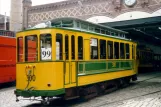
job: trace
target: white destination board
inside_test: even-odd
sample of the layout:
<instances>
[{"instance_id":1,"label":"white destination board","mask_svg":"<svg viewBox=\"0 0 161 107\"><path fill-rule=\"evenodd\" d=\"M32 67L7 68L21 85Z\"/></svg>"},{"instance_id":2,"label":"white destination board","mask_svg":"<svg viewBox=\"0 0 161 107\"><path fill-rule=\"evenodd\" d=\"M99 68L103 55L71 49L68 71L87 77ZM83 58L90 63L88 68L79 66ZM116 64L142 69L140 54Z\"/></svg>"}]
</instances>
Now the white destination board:
<instances>
[{"instance_id":1,"label":"white destination board","mask_svg":"<svg viewBox=\"0 0 161 107\"><path fill-rule=\"evenodd\" d=\"M52 56L51 49L52 48L41 48L41 56L42 60L51 60L52 57L50 56Z\"/></svg>"},{"instance_id":2,"label":"white destination board","mask_svg":"<svg viewBox=\"0 0 161 107\"><path fill-rule=\"evenodd\" d=\"M97 39L92 39L94 38L90 39L90 46L97 46Z\"/></svg>"}]
</instances>

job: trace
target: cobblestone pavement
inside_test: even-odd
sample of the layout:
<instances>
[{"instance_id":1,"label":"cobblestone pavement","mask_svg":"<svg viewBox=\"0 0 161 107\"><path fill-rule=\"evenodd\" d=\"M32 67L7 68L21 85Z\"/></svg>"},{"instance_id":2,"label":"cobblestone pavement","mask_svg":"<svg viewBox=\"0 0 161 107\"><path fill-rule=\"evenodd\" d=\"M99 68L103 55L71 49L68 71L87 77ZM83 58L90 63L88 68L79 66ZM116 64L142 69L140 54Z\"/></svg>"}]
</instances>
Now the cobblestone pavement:
<instances>
[{"instance_id":1,"label":"cobblestone pavement","mask_svg":"<svg viewBox=\"0 0 161 107\"><path fill-rule=\"evenodd\" d=\"M139 75L138 80L137 82L133 82L127 87L105 95L99 96L88 101L80 101L79 99L63 102L58 100L53 102L52 103L50 106L64 106L83 107L161 107L161 72L155 72L151 73L143 74ZM38 106L44 107L37 101L30 101L22 100L19 102L15 102L15 96L13 93L15 92L13 92L15 88L14 87L10 87L8 88L0 88L0 107L40 107Z\"/></svg>"}]
</instances>

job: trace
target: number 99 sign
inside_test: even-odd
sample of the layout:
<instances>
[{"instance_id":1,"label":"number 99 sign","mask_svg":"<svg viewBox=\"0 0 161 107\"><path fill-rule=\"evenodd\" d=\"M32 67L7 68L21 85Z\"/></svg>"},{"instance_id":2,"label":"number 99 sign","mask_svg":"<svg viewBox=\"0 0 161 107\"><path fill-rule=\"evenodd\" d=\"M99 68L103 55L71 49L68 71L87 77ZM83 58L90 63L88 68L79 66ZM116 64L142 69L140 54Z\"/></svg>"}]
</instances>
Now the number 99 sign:
<instances>
[{"instance_id":1,"label":"number 99 sign","mask_svg":"<svg viewBox=\"0 0 161 107\"><path fill-rule=\"evenodd\" d=\"M41 48L41 56L42 60L51 60L51 48Z\"/></svg>"}]
</instances>

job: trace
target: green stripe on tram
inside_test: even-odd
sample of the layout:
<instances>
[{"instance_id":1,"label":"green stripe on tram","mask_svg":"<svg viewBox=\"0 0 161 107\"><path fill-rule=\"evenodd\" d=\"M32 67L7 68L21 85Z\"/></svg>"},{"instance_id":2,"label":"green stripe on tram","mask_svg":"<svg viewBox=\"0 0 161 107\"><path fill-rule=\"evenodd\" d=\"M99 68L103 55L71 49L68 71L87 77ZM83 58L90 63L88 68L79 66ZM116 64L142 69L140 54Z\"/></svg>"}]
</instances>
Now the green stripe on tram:
<instances>
[{"instance_id":1,"label":"green stripe on tram","mask_svg":"<svg viewBox=\"0 0 161 107\"><path fill-rule=\"evenodd\" d=\"M18 89L13 92L18 96L29 97L35 96L34 97L44 96L48 96L49 98L49 96L53 97L58 95L65 94L65 89L51 90L28 90L30 91L24 90L20 90Z\"/></svg>"},{"instance_id":2,"label":"green stripe on tram","mask_svg":"<svg viewBox=\"0 0 161 107\"><path fill-rule=\"evenodd\" d=\"M132 65L133 65L132 61L96 61L94 62L78 62L78 67L79 65L78 71L78 75L81 74L87 75L90 74L107 73L108 72L116 72L120 70L120 71L123 70L128 70L132 69Z\"/></svg>"}]
</instances>

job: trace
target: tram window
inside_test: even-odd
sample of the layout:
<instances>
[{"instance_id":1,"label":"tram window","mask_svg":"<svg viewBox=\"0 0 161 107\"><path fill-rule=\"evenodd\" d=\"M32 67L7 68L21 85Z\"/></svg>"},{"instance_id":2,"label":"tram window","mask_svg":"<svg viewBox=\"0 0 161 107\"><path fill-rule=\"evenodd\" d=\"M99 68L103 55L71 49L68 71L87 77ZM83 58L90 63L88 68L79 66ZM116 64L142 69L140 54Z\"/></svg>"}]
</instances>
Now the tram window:
<instances>
[{"instance_id":1,"label":"tram window","mask_svg":"<svg viewBox=\"0 0 161 107\"><path fill-rule=\"evenodd\" d=\"M106 59L106 40L100 40L100 59Z\"/></svg>"},{"instance_id":2,"label":"tram window","mask_svg":"<svg viewBox=\"0 0 161 107\"><path fill-rule=\"evenodd\" d=\"M92 31L94 31L94 27L90 26L89 25L89 30Z\"/></svg>"},{"instance_id":3,"label":"tram window","mask_svg":"<svg viewBox=\"0 0 161 107\"><path fill-rule=\"evenodd\" d=\"M17 51L18 55L18 56L17 59L18 57L18 62L23 62L23 54L24 56L23 51L23 37L18 37L17 41L18 43L17 44L18 50L17 48L18 53Z\"/></svg>"},{"instance_id":4,"label":"tram window","mask_svg":"<svg viewBox=\"0 0 161 107\"><path fill-rule=\"evenodd\" d=\"M105 30L101 30L102 35L103 34L107 34L105 32Z\"/></svg>"},{"instance_id":5,"label":"tram window","mask_svg":"<svg viewBox=\"0 0 161 107\"><path fill-rule=\"evenodd\" d=\"M112 33L111 31L111 36L115 36L113 31Z\"/></svg>"},{"instance_id":6,"label":"tram window","mask_svg":"<svg viewBox=\"0 0 161 107\"><path fill-rule=\"evenodd\" d=\"M119 59L119 44L120 43L116 42L114 44L114 59Z\"/></svg>"},{"instance_id":7,"label":"tram window","mask_svg":"<svg viewBox=\"0 0 161 107\"><path fill-rule=\"evenodd\" d=\"M66 60L69 60L69 40L68 35L65 35L65 52Z\"/></svg>"},{"instance_id":8,"label":"tram window","mask_svg":"<svg viewBox=\"0 0 161 107\"><path fill-rule=\"evenodd\" d=\"M98 33L100 33L100 28L95 28L95 32Z\"/></svg>"},{"instance_id":9,"label":"tram window","mask_svg":"<svg viewBox=\"0 0 161 107\"><path fill-rule=\"evenodd\" d=\"M31 35L33 36L26 36L25 39L25 61L32 62L37 61L38 60L37 55L38 57L38 48L37 50L38 46L38 39L36 35Z\"/></svg>"},{"instance_id":10,"label":"tram window","mask_svg":"<svg viewBox=\"0 0 161 107\"><path fill-rule=\"evenodd\" d=\"M132 45L132 59L134 59L135 58L134 53L134 48L135 50L134 45Z\"/></svg>"},{"instance_id":11,"label":"tram window","mask_svg":"<svg viewBox=\"0 0 161 107\"><path fill-rule=\"evenodd\" d=\"M109 41L107 42L108 46L108 59L113 59L113 42L111 41Z\"/></svg>"},{"instance_id":12,"label":"tram window","mask_svg":"<svg viewBox=\"0 0 161 107\"><path fill-rule=\"evenodd\" d=\"M117 33L114 33L114 36L117 36Z\"/></svg>"},{"instance_id":13,"label":"tram window","mask_svg":"<svg viewBox=\"0 0 161 107\"><path fill-rule=\"evenodd\" d=\"M126 59L130 59L130 50L129 52L130 49L129 44L126 44Z\"/></svg>"},{"instance_id":14,"label":"tram window","mask_svg":"<svg viewBox=\"0 0 161 107\"><path fill-rule=\"evenodd\" d=\"M81 60L83 59L83 37L79 36L78 39L78 59Z\"/></svg>"},{"instance_id":15,"label":"tram window","mask_svg":"<svg viewBox=\"0 0 161 107\"><path fill-rule=\"evenodd\" d=\"M120 57L121 59L125 59L125 47L124 43L120 43Z\"/></svg>"},{"instance_id":16,"label":"tram window","mask_svg":"<svg viewBox=\"0 0 161 107\"><path fill-rule=\"evenodd\" d=\"M77 28L80 28L80 24L81 23L77 22Z\"/></svg>"},{"instance_id":17,"label":"tram window","mask_svg":"<svg viewBox=\"0 0 161 107\"><path fill-rule=\"evenodd\" d=\"M62 60L63 58L62 48L63 44L62 42L63 42L62 34L56 34L56 60Z\"/></svg>"},{"instance_id":18,"label":"tram window","mask_svg":"<svg viewBox=\"0 0 161 107\"><path fill-rule=\"evenodd\" d=\"M71 47L72 55L72 59L75 59L75 36L73 34L71 37Z\"/></svg>"},{"instance_id":19,"label":"tram window","mask_svg":"<svg viewBox=\"0 0 161 107\"><path fill-rule=\"evenodd\" d=\"M133 59L136 59L136 47L137 46L133 45Z\"/></svg>"},{"instance_id":20,"label":"tram window","mask_svg":"<svg viewBox=\"0 0 161 107\"><path fill-rule=\"evenodd\" d=\"M110 31L106 31L106 35L110 35Z\"/></svg>"},{"instance_id":21,"label":"tram window","mask_svg":"<svg viewBox=\"0 0 161 107\"><path fill-rule=\"evenodd\" d=\"M91 41L90 45L91 49L91 59L98 59L98 39L95 38L91 38L90 43Z\"/></svg>"},{"instance_id":22,"label":"tram window","mask_svg":"<svg viewBox=\"0 0 161 107\"><path fill-rule=\"evenodd\" d=\"M52 40L51 36L52 38L51 34L41 34L40 36L40 40L41 44L40 42L41 52L41 56L40 54L41 60L51 60L52 58Z\"/></svg>"},{"instance_id":23,"label":"tram window","mask_svg":"<svg viewBox=\"0 0 161 107\"><path fill-rule=\"evenodd\" d=\"M86 24L82 23L81 24L81 28L84 29L88 29L88 26Z\"/></svg>"}]
</instances>

